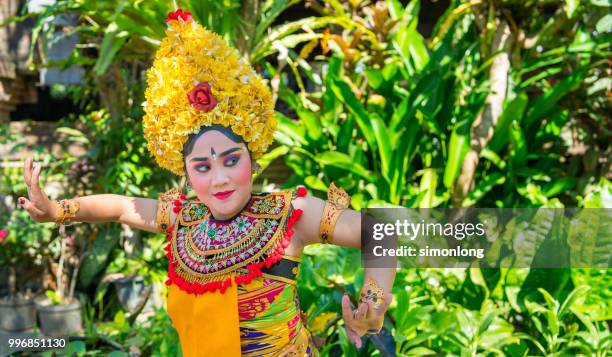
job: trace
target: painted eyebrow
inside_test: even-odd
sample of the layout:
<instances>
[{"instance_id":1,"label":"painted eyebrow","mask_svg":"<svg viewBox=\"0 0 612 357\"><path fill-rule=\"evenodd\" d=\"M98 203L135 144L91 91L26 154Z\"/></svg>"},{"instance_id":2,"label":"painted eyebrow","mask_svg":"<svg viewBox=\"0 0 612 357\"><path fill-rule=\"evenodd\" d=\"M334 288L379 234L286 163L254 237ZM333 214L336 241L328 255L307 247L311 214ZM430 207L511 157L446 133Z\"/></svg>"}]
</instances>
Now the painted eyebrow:
<instances>
[{"instance_id":1,"label":"painted eyebrow","mask_svg":"<svg viewBox=\"0 0 612 357\"><path fill-rule=\"evenodd\" d=\"M219 157L223 157L229 155L229 154L239 150L242 150L242 148L238 147L233 147L235 148L231 148L223 152L219 155ZM189 162L193 162L206 161L210 159L207 157L195 157L191 159L190 158Z\"/></svg>"}]
</instances>

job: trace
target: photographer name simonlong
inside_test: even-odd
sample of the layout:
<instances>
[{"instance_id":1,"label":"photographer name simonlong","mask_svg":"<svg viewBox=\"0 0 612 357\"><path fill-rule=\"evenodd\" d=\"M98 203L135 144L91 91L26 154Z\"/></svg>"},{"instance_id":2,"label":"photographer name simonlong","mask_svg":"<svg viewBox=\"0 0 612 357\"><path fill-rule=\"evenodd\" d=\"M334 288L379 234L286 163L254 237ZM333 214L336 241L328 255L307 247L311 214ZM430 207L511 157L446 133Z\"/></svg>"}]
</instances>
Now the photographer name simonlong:
<instances>
[{"instance_id":1,"label":"photographer name simonlong","mask_svg":"<svg viewBox=\"0 0 612 357\"><path fill-rule=\"evenodd\" d=\"M373 248L373 254L377 257L453 257L475 257L481 260L484 256L484 248L462 248L458 246L451 248L431 248L427 246L421 249L413 247L402 246L394 249L384 248L380 245Z\"/></svg>"}]
</instances>

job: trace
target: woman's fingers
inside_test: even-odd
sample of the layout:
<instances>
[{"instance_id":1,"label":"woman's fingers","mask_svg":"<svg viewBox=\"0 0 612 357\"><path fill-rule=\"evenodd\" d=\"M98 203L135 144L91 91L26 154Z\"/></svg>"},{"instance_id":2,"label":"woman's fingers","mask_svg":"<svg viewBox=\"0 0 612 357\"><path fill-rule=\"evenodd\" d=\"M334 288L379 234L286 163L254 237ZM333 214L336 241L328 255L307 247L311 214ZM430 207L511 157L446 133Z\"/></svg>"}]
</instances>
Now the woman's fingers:
<instances>
[{"instance_id":1,"label":"woman's fingers","mask_svg":"<svg viewBox=\"0 0 612 357\"><path fill-rule=\"evenodd\" d=\"M30 156L28 159L27 157L24 163L24 180L26 184L27 185L29 189L31 177L32 163L32 159Z\"/></svg>"},{"instance_id":2,"label":"woman's fingers","mask_svg":"<svg viewBox=\"0 0 612 357\"><path fill-rule=\"evenodd\" d=\"M41 220L45 218L45 213L36 207L31 201L26 198L20 197L18 200L20 206L24 208L30 215L30 216L36 220Z\"/></svg>"},{"instance_id":3,"label":"woman's fingers","mask_svg":"<svg viewBox=\"0 0 612 357\"><path fill-rule=\"evenodd\" d=\"M342 299L341 303L342 307L343 317L345 321L347 320L349 321L354 319L353 312L350 305L350 300L349 295L345 294Z\"/></svg>"},{"instance_id":4,"label":"woman's fingers","mask_svg":"<svg viewBox=\"0 0 612 357\"><path fill-rule=\"evenodd\" d=\"M19 198L19 205L28 211L32 218L38 221L47 221L53 217L53 208L46 194L41 188L39 183L42 166L39 164L34 164L32 157L25 159L24 168L24 181L25 181L28 193L28 198Z\"/></svg>"},{"instance_id":5,"label":"woman's fingers","mask_svg":"<svg viewBox=\"0 0 612 357\"><path fill-rule=\"evenodd\" d=\"M34 168L32 172L31 179L31 186L35 187L39 187L39 179L42 168L42 166L38 163L34 165Z\"/></svg>"},{"instance_id":6,"label":"woman's fingers","mask_svg":"<svg viewBox=\"0 0 612 357\"><path fill-rule=\"evenodd\" d=\"M367 314L368 310L368 304L366 303L361 303L357 310L355 312L355 319L358 320L364 320Z\"/></svg>"},{"instance_id":7,"label":"woman's fingers","mask_svg":"<svg viewBox=\"0 0 612 357\"><path fill-rule=\"evenodd\" d=\"M30 194L30 199L33 200L34 204L38 206L39 205L44 205L48 199L46 195L40 186L39 182L40 174L42 170L42 166L38 163L34 165L34 168L31 175L29 194Z\"/></svg>"}]
</instances>

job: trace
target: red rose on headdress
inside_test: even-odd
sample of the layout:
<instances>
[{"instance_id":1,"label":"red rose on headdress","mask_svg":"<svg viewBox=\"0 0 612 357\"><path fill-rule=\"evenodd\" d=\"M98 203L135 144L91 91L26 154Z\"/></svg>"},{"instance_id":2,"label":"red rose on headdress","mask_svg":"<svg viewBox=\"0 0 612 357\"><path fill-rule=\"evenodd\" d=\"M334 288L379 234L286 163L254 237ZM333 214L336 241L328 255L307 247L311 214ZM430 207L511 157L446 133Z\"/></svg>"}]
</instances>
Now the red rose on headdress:
<instances>
[{"instance_id":1,"label":"red rose on headdress","mask_svg":"<svg viewBox=\"0 0 612 357\"><path fill-rule=\"evenodd\" d=\"M173 20L178 20L179 18L183 20L185 22L187 22L192 19L192 15L189 11L184 11L180 8L176 10L176 11L168 13L167 19L164 21L167 23Z\"/></svg>"},{"instance_id":2,"label":"red rose on headdress","mask_svg":"<svg viewBox=\"0 0 612 357\"><path fill-rule=\"evenodd\" d=\"M213 109L216 105L217 101L213 94L212 95L210 84L206 82L200 83L187 94L189 101L193 108L200 110L209 111Z\"/></svg>"}]
</instances>

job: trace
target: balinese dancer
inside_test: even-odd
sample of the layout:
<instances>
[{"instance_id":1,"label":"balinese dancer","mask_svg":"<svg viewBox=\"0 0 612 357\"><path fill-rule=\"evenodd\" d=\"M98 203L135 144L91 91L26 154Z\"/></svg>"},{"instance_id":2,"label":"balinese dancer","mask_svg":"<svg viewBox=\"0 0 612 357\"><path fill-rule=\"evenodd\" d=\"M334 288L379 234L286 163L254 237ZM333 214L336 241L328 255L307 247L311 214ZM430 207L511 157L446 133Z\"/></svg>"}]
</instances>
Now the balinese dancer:
<instances>
[{"instance_id":1,"label":"balinese dancer","mask_svg":"<svg viewBox=\"0 0 612 357\"><path fill-rule=\"evenodd\" d=\"M188 12L178 10L169 14L167 36L162 42L148 73L144 122L144 131L150 151L160 166L185 177L186 184L198 198L190 202L177 187L161 194L158 200L109 194L93 195L51 202L39 186L40 165L33 165L31 158L25 161L25 177L29 198L20 198L19 203L36 221L56 221L61 227L68 221L93 222L117 221L142 230L167 234L168 286L167 309L180 338L184 356L312 356L318 353L301 317L296 282L301 252L306 244L323 243L360 248L360 214L349 209L350 197L332 184L326 201L308 195L304 187L282 192L252 194L252 185L256 161L272 142L276 126L271 93L261 78L223 39L199 26ZM367 269L359 306L353 312L347 295L342 300L343 316L349 338L359 347L363 334L379 332L391 297L390 291L394 279L395 269Z\"/></svg>"}]
</instances>

